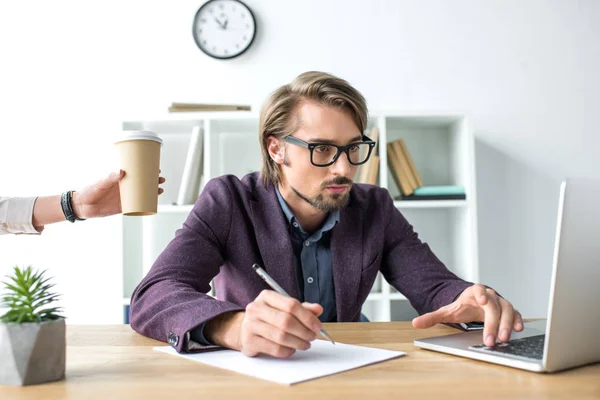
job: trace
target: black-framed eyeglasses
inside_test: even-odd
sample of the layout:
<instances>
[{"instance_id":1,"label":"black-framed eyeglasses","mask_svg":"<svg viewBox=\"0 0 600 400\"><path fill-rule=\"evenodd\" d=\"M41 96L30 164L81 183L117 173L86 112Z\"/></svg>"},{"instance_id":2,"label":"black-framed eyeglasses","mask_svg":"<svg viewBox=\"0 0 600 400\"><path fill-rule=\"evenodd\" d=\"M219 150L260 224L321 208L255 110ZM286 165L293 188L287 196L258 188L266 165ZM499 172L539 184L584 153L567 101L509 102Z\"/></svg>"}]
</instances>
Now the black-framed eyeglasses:
<instances>
[{"instance_id":1,"label":"black-framed eyeglasses","mask_svg":"<svg viewBox=\"0 0 600 400\"><path fill-rule=\"evenodd\" d=\"M349 163L353 165L361 165L368 161L376 142L363 135L361 142L357 142L342 146L334 144L318 143L309 143L297 138L293 136L287 136L284 140L289 143L310 149L310 158L312 165L320 167L326 167L335 163L342 152L346 153Z\"/></svg>"}]
</instances>

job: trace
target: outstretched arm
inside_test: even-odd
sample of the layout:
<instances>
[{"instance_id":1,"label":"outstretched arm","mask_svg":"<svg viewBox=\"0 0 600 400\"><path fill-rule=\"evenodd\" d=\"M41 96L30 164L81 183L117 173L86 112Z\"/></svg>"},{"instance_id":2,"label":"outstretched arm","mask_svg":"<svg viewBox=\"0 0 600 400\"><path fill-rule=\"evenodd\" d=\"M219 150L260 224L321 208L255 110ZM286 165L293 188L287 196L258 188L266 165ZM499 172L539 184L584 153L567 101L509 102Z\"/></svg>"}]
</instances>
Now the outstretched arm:
<instances>
[{"instance_id":1,"label":"outstretched arm","mask_svg":"<svg viewBox=\"0 0 600 400\"><path fill-rule=\"evenodd\" d=\"M509 340L511 330L521 331L523 327L521 315L509 302L500 296L492 289L480 284L475 284L463 280L450 271L446 267L434 254L427 244L422 242L409 223L393 205L390 198L388 206L392 217L386 231L385 259L382 271L387 280L397 289L402 292L421 315L413 320L413 327L418 328L428 328L440 323L450 323L484 321L483 342L489 346L493 346L497 338L502 341Z\"/></svg>"},{"instance_id":2,"label":"outstretched arm","mask_svg":"<svg viewBox=\"0 0 600 400\"><path fill-rule=\"evenodd\" d=\"M85 219L101 217L113 215L121 213L121 208L119 182L126 173L122 170L117 173L112 173L107 177L81 190L72 193L72 203L73 209L77 217ZM42 230L44 225L64 221L65 217L62 210L60 202L60 195L52 196L38 197L33 208L33 215L32 219L33 225L38 231ZM158 184L166 182L164 178L159 178ZM164 189L158 188L158 194L162 193Z\"/></svg>"}]
</instances>

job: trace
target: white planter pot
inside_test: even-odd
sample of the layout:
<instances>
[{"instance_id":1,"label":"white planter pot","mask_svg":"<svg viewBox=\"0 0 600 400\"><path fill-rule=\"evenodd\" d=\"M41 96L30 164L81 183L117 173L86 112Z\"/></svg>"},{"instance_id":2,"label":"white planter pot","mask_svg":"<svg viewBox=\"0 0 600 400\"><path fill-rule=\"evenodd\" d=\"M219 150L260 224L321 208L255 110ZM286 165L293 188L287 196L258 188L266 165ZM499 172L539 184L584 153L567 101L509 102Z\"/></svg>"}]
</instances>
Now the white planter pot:
<instances>
[{"instance_id":1,"label":"white planter pot","mask_svg":"<svg viewBox=\"0 0 600 400\"><path fill-rule=\"evenodd\" d=\"M64 379L66 359L66 332L64 319L41 323L7 324L0 324L0 385L31 385L60 380Z\"/></svg>"}]
</instances>

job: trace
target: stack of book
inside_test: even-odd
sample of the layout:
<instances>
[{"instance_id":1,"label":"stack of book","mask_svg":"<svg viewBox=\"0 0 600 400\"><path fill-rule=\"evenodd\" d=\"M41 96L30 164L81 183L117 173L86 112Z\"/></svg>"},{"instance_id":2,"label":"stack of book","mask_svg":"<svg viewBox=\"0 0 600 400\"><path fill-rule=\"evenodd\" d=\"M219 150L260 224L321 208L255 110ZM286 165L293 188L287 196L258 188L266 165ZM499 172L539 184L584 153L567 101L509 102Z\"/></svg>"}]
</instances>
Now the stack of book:
<instances>
[{"instance_id":1,"label":"stack of book","mask_svg":"<svg viewBox=\"0 0 600 400\"><path fill-rule=\"evenodd\" d=\"M439 186L425 186L422 181L413 160L403 139L399 139L392 142L387 142L387 155L388 165L393 179L400 190L401 195L396 198L398 200L462 200L466 199L464 187L460 186L447 185Z\"/></svg>"},{"instance_id":2,"label":"stack of book","mask_svg":"<svg viewBox=\"0 0 600 400\"><path fill-rule=\"evenodd\" d=\"M372 140L376 142L369 159L366 163L361 165L358 169L354 181L357 183L363 183L375 185L377 182L377 175L379 171L379 166L378 143L379 130L377 127L373 127L367 136Z\"/></svg>"}]
</instances>

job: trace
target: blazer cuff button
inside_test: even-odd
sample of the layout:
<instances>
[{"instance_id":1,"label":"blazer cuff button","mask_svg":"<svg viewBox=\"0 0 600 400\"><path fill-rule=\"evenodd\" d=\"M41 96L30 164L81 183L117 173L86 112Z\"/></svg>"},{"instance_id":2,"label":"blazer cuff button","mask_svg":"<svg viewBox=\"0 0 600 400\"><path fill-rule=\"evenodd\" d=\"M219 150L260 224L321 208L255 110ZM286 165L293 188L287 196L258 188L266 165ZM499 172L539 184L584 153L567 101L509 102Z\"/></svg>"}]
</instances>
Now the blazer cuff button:
<instances>
[{"instance_id":1,"label":"blazer cuff button","mask_svg":"<svg viewBox=\"0 0 600 400\"><path fill-rule=\"evenodd\" d=\"M169 332L168 337L168 344L174 347L177 346L178 342L179 339L177 335L171 332Z\"/></svg>"}]
</instances>

